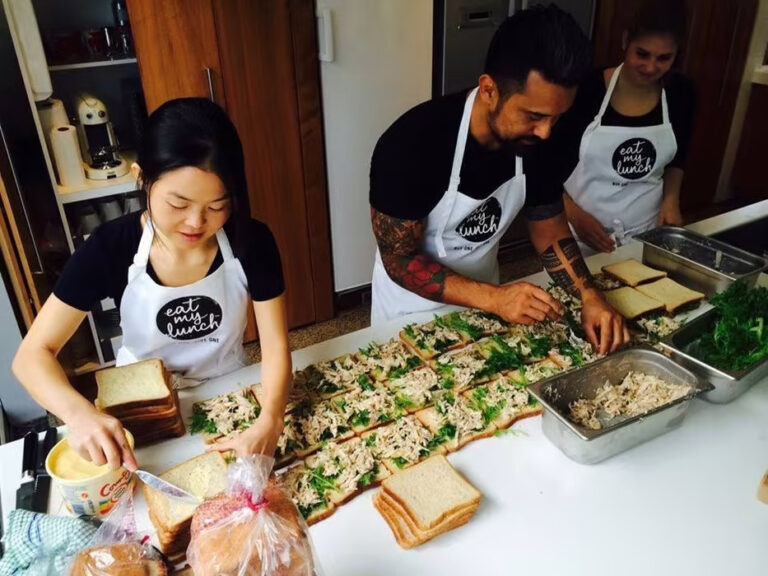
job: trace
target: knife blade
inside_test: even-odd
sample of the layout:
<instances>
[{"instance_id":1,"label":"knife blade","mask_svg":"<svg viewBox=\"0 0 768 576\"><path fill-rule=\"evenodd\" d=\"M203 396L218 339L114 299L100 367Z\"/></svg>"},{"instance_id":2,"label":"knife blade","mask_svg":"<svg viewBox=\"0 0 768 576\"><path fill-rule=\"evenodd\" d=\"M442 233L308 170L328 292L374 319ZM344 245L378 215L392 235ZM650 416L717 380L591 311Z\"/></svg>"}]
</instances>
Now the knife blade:
<instances>
[{"instance_id":1,"label":"knife blade","mask_svg":"<svg viewBox=\"0 0 768 576\"><path fill-rule=\"evenodd\" d=\"M51 479L46 469L45 464L48 455L51 450L57 441L57 428L49 427L46 432L38 458L33 501L33 511L41 513L46 513L48 508L48 502L50 493Z\"/></svg>"},{"instance_id":2,"label":"knife blade","mask_svg":"<svg viewBox=\"0 0 768 576\"><path fill-rule=\"evenodd\" d=\"M196 496L161 478L144 470L137 469L134 473L143 482L150 487L157 490L167 496L176 499L192 504L197 505L201 503L201 499Z\"/></svg>"},{"instance_id":3,"label":"knife blade","mask_svg":"<svg viewBox=\"0 0 768 576\"><path fill-rule=\"evenodd\" d=\"M24 439L22 465L22 478L21 483L16 493L16 509L32 510L34 496L37 448L38 437L36 432L30 431L25 435Z\"/></svg>"}]
</instances>

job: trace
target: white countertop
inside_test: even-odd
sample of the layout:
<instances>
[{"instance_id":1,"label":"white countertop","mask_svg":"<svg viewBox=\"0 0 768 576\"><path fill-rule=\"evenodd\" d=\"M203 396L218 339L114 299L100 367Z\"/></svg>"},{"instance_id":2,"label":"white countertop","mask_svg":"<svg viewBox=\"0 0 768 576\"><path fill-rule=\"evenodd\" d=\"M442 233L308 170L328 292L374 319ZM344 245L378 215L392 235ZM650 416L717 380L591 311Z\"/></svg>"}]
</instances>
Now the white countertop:
<instances>
[{"instance_id":1,"label":"white countertop","mask_svg":"<svg viewBox=\"0 0 768 576\"><path fill-rule=\"evenodd\" d=\"M372 492L364 493L341 507L328 519L309 529L326 576L380 576L392 574L451 576L478 573L485 575L517 574L559 576L607 574L640 575L759 576L768 572L768 507L756 499L757 486L768 464L768 387L764 381L730 404L716 405L695 399L681 428L592 467L572 462L544 438L538 417L514 425L520 433L478 440L448 458L484 495L476 516L465 526L410 551L399 548L387 526L371 503ZM312 362L335 357L376 340L381 341L396 335L398 327L408 322L431 319L432 313L418 315L375 329L367 328L293 353L294 367L300 368ZM187 435L136 451L141 466L157 474L205 449L200 437ZM260 366L253 365L180 394L182 410L188 417L193 402L259 381ZM0 447L0 487L4 517L13 506L19 479L22 443L18 441ZM609 255L600 254L587 259L592 271L609 262L642 255L640 245L634 242ZM151 530L139 490L136 507L139 526ZM548 278L541 272L526 279L544 285ZM61 510L54 497L52 511Z\"/></svg>"}]
</instances>

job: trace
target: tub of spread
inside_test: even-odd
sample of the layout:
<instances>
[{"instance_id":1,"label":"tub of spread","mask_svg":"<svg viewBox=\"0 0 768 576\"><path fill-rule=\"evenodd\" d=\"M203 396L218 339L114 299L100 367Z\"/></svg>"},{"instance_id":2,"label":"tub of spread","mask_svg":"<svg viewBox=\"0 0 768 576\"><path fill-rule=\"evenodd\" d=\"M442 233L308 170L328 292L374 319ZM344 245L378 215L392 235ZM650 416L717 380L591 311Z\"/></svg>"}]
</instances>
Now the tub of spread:
<instances>
[{"instance_id":1,"label":"tub of spread","mask_svg":"<svg viewBox=\"0 0 768 576\"><path fill-rule=\"evenodd\" d=\"M75 450L70 447L66 438L55 445L46 459L46 469L60 492L69 511L75 515L101 516L108 513L126 490L133 490L135 483L134 476L126 469L122 467L111 471L108 464L100 466L82 458ZM133 449L134 437L126 429L126 438Z\"/></svg>"}]
</instances>

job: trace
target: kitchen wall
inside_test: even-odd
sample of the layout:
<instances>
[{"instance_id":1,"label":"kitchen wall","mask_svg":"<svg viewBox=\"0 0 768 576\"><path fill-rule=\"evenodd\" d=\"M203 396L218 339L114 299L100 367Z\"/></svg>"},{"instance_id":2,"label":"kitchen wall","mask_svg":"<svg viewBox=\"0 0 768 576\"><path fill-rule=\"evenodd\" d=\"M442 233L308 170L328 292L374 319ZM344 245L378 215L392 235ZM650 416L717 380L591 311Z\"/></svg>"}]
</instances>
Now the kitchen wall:
<instances>
[{"instance_id":1,"label":"kitchen wall","mask_svg":"<svg viewBox=\"0 0 768 576\"><path fill-rule=\"evenodd\" d=\"M0 332L0 397L4 409L11 423L21 423L41 417L45 415L45 411L37 405L19 383L13 375L10 368L14 356L21 342L21 332L12 308L8 290L2 277L0 277L0 324L3 328ZM0 258L0 266L4 265Z\"/></svg>"},{"instance_id":2,"label":"kitchen wall","mask_svg":"<svg viewBox=\"0 0 768 576\"><path fill-rule=\"evenodd\" d=\"M431 98L433 0L319 0L317 10L322 16L324 8L330 12L330 35L325 34L324 20L319 20L319 39L321 52L332 46L333 60L321 62L321 75L335 291L339 292L370 283L376 244L371 231L368 199L370 158L378 138L394 120L411 107Z\"/></svg>"}]
</instances>

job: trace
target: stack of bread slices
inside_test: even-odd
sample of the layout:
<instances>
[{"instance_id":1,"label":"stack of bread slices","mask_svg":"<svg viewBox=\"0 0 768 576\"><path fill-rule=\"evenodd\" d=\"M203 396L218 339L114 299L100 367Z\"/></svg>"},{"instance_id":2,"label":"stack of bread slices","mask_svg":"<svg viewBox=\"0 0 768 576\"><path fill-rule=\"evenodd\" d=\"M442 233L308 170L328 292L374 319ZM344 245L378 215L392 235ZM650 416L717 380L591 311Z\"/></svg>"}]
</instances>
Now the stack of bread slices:
<instances>
[{"instance_id":1,"label":"stack of bread slices","mask_svg":"<svg viewBox=\"0 0 768 576\"><path fill-rule=\"evenodd\" d=\"M442 534L467 523L477 509L481 498L481 493L453 468L444 455L435 455L384 480L381 489L373 498L374 504L389 526L400 546L407 549L420 545Z\"/></svg>"},{"instance_id":2,"label":"stack of bread slices","mask_svg":"<svg viewBox=\"0 0 768 576\"><path fill-rule=\"evenodd\" d=\"M133 434L137 446L167 438L182 436L186 432L180 411L177 393L172 390L171 376L165 369L161 360L154 358L123 366L105 369L96 373L98 392L95 404L98 409L119 419L123 426Z\"/></svg>"},{"instance_id":3,"label":"stack of bread slices","mask_svg":"<svg viewBox=\"0 0 768 576\"><path fill-rule=\"evenodd\" d=\"M149 517L157 532L157 537L162 551L174 565L184 558L190 541L190 529L193 516L197 505L171 498L152 488L142 485L149 512ZM227 464L224 458L219 452L211 451L192 458L159 475L163 479L198 497L201 502L211 498L223 492L227 486Z\"/></svg>"}]
</instances>

